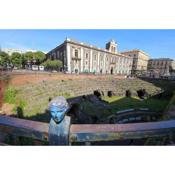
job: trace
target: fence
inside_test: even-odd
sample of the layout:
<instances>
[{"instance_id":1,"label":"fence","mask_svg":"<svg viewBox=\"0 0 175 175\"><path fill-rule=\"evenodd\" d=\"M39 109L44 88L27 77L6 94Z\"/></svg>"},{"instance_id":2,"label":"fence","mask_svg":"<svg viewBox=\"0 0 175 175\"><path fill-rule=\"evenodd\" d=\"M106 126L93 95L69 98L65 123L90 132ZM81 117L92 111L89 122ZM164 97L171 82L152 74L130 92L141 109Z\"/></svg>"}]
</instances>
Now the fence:
<instances>
[{"instance_id":1,"label":"fence","mask_svg":"<svg viewBox=\"0 0 175 175\"><path fill-rule=\"evenodd\" d=\"M70 145L74 142L83 142L87 143L99 141L111 141L115 140L136 139L140 139L144 138L164 136L171 135L175 135L175 120L164 121L156 122L143 123L125 124L80 124L82 125L76 124L71 125L69 121L67 126L63 123L70 120L68 116L65 116L63 121L56 125L61 128L60 132L56 133L49 133L49 124L40 122L32 121L21 119L5 116L0 116L0 134L11 134L15 136L21 136L43 141L48 141L50 145Z\"/></svg>"}]
</instances>

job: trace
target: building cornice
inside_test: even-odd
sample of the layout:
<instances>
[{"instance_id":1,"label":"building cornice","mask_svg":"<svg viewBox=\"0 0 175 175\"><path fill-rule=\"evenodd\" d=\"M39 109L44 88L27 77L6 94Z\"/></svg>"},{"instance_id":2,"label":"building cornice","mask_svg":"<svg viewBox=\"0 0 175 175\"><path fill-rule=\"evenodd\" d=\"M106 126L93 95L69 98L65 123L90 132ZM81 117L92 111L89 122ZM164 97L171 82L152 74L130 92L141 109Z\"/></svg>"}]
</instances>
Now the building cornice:
<instances>
[{"instance_id":1,"label":"building cornice","mask_svg":"<svg viewBox=\"0 0 175 175\"><path fill-rule=\"evenodd\" d=\"M67 43L74 44L75 44L79 46L89 48L87 49L92 49L98 51L99 51L113 55L118 56L130 58L132 57L130 57L120 53L114 53L109 51L105 49L103 49L90 45L89 45L82 43L69 39L68 39L64 41Z\"/></svg>"},{"instance_id":2,"label":"building cornice","mask_svg":"<svg viewBox=\"0 0 175 175\"><path fill-rule=\"evenodd\" d=\"M59 49L60 47L64 46L65 43L63 43L53 49L47 53L45 54L47 55L54 51L55 50Z\"/></svg>"},{"instance_id":3,"label":"building cornice","mask_svg":"<svg viewBox=\"0 0 175 175\"><path fill-rule=\"evenodd\" d=\"M109 54L117 56L129 58L131 59L132 58L128 56L120 53L114 53L109 51L105 49L103 49L90 45L80 42L70 39L67 38L64 42L50 51L45 55L47 55L58 49L68 43L77 45L83 47L85 47L89 49L93 49L94 50L103 52Z\"/></svg>"},{"instance_id":4,"label":"building cornice","mask_svg":"<svg viewBox=\"0 0 175 175\"><path fill-rule=\"evenodd\" d=\"M173 59L167 58L153 58L148 61L175 61Z\"/></svg>"},{"instance_id":5,"label":"building cornice","mask_svg":"<svg viewBox=\"0 0 175 175\"><path fill-rule=\"evenodd\" d=\"M141 50L137 49L133 49L135 50L130 50L121 52L122 54L127 53L133 53L140 52L149 57L149 55L145 52Z\"/></svg>"}]
</instances>

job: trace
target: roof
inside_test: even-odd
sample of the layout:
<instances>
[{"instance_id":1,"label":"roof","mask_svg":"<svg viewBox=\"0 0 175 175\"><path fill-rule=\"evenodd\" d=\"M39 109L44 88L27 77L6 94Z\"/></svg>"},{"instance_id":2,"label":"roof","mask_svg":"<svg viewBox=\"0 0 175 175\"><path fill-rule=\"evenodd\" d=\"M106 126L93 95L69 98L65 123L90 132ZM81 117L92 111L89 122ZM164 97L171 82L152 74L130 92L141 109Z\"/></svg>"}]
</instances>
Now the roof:
<instances>
[{"instance_id":1,"label":"roof","mask_svg":"<svg viewBox=\"0 0 175 175\"><path fill-rule=\"evenodd\" d=\"M71 43L76 44L80 46L86 47L92 49L96 49L94 50L105 52L111 54L125 57L130 58L132 57L130 57L120 53L114 53L109 51L109 50L101 48L88 44L74 40L75 39L66 38L66 40L61 44L47 53L47 54L60 47L64 45L64 43Z\"/></svg>"},{"instance_id":2,"label":"roof","mask_svg":"<svg viewBox=\"0 0 175 175\"><path fill-rule=\"evenodd\" d=\"M154 58L150 59L150 61L175 61L173 59L167 58Z\"/></svg>"},{"instance_id":3,"label":"roof","mask_svg":"<svg viewBox=\"0 0 175 175\"><path fill-rule=\"evenodd\" d=\"M121 52L122 54L127 53L131 53L140 52L148 56L149 56L147 53L139 49L132 49L134 50L130 50Z\"/></svg>"}]
</instances>

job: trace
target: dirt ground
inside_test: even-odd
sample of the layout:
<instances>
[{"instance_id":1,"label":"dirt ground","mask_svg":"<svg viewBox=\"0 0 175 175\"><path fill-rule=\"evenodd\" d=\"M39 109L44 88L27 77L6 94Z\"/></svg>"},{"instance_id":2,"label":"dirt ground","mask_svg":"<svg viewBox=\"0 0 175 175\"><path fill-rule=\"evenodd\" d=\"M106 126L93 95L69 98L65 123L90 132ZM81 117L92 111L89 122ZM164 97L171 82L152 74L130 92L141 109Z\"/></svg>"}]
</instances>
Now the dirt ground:
<instances>
[{"instance_id":1,"label":"dirt ground","mask_svg":"<svg viewBox=\"0 0 175 175\"><path fill-rule=\"evenodd\" d=\"M31 74L20 74L12 75L10 80L9 84L13 86L18 86L26 84L36 83L44 81L57 80L64 80L73 79L71 80L80 79L102 79L108 77L120 79L123 79L124 77L125 76L108 75L78 75L68 74L50 73L33 73Z\"/></svg>"},{"instance_id":2,"label":"dirt ground","mask_svg":"<svg viewBox=\"0 0 175 175\"><path fill-rule=\"evenodd\" d=\"M0 73L0 111L2 106L3 101L4 93L6 86L7 88L8 82L6 79L1 79L2 77Z\"/></svg>"},{"instance_id":3,"label":"dirt ground","mask_svg":"<svg viewBox=\"0 0 175 175\"><path fill-rule=\"evenodd\" d=\"M8 115L10 115L8 116L13 115L13 111L12 113L14 106L13 104L9 104L5 103L1 105L3 106L0 107L0 114Z\"/></svg>"},{"instance_id":4,"label":"dirt ground","mask_svg":"<svg viewBox=\"0 0 175 175\"><path fill-rule=\"evenodd\" d=\"M87 75L83 74L79 75L71 74L55 73L39 72L34 72L28 71L30 72L24 71L26 72L0 72L0 110L1 114L3 111L11 111L9 109L10 107L6 105L3 104L3 97L5 89L8 85L13 87L20 86L27 84L33 84L44 81L50 81L55 80L62 81L60 80L65 80L88 79L102 79L107 77L112 78L123 79L124 77L125 76L109 75ZM8 77L8 79L6 78L3 77ZM3 110L2 109L3 107Z\"/></svg>"}]
</instances>

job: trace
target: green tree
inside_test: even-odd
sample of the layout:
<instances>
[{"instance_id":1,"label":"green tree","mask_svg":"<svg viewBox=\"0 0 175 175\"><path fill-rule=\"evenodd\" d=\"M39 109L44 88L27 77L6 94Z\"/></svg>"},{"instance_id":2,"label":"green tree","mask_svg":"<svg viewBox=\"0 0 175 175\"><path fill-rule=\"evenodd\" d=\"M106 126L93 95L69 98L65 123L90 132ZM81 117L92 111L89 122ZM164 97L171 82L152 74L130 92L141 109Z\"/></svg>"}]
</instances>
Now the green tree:
<instances>
[{"instance_id":1,"label":"green tree","mask_svg":"<svg viewBox=\"0 0 175 175\"><path fill-rule=\"evenodd\" d=\"M10 63L9 56L6 52L0 51L0 64L1 66L5 66Z\"/></svg>"},{"instance_id":2,"label":"green tree","mask_svg":"<svg viewBox=\"0 0 175 175\"><path fill-rule=\"evenodd\" d=\"M41 64L48 70L60 70L61 67L62 69L62 62L59 60L47 60Z\"/></svg>"},{"instance_id":3,"label":"green tree","mask_svg":"<svg viewBox=\"0 0 175 175\"><path fill-rule=\"evenodd\" d=\"M40 51L36 51L38 52L34 52L34 57L39 64L40 64L44 61L46 57L44 53Z\"/></svg>"},{"instance_id":4,"label":"green tree","mask_svg":"<svg viewBox=\"0 0 175 175\"><path fill-rule=\"evenodd\" d=\"M25 66L27 63L27 57L26 59L25 54L21 54L21 63L22 61L21 65L22 63L22 68L25 68Z\"/></svg>"},{"instance_id":5,"label":"green tree","mask_svg":"<svg viewBox=\"0 0 175 175\"><path fill-rule=\"evenodd\" d=\"M10 60L14 67L15 66L19 68L23 67L22 66L22 55L20 53L16 52L12 53L12 55L10 56Z\"/></svg>"},{"instance_id":6,"label":"green tree","mask_svg":"<svg viewBox=\"0 0 175 175\"><path fill-rule=\"evenodd\" d=\"M32 61L34 58L34 53L30 51L28 53L27 51L24 55L25 59L28 61Z\"/></svg>"}]
</instances>

